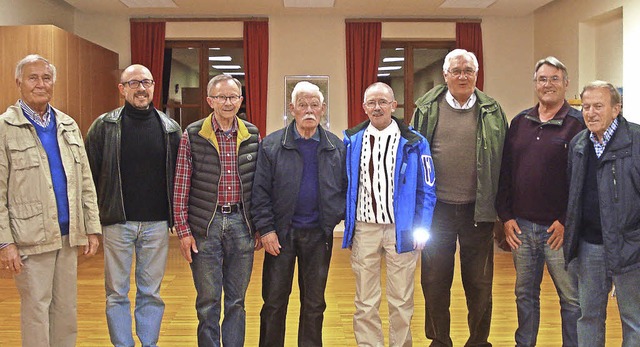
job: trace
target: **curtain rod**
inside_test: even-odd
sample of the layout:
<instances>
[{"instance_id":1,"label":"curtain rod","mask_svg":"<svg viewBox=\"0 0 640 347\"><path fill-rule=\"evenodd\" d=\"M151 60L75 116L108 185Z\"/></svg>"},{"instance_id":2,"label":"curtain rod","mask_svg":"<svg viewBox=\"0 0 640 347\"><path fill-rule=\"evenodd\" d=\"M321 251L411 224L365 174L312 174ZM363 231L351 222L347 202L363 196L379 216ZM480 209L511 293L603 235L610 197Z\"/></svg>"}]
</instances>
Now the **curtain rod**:
<instances>
[{"instance_id":1,"label":"curtain rod","mask_svg":"<svg viewBox=\"0 0 640 347\"><path fill-rule=\"evenodd\" d=\"M149 17L145 18L130 18L130 22L232 22L255 21L263 21L268 22L270 18L264 17L227 17L205 18L200 17L196 18L181 17L173 18L166 18L162 17L156 18Z\"/></svg>"},{"instance_id":2,"label":"curtain rod","mask_svg":"<svg viewBox=\"0 0 640 347\"><path fill-rule=\"evenodd\" d=\"M473 23L481 23L483 19L477 18L426 18L404 17L398 17L396 18L349 18L345 19L345 23L370 22L408 22L450 22Z\"/></svg>"}]
</instances>

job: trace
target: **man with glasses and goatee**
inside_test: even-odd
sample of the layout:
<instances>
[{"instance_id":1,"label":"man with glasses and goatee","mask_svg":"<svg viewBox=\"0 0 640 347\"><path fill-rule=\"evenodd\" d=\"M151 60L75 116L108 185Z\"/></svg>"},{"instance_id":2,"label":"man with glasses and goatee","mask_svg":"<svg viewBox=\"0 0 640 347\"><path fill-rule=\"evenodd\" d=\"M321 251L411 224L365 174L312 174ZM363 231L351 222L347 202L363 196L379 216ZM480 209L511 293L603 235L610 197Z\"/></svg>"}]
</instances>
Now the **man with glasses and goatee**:
<instances>
[{"instance_id":1,"label":"man with glasses and goatee","mask_svg":"<svg viewBox=\"0 0 640 347\"><path fill-rule=\"evenodd\" d=\"M237 114L242 102L241 82L229 75L220 74L212 78L207 85L207 101L213 112L208 116L187 126L179 147L175 181L174 208L176 230L180 239L182 255L190 264L197 295L195 304L199 322L197 332L199 346L220 346L220 340L224 346L243 346L245 337L245 297L252 271L254 252L261 244L258 232L254 238L254 230L251 220L251 194L260 137L256 126L239 118ZM224 290L224 318L220 326L222 294Z\"/></svg>"},{"instance_id":2,"label":"man with glasses and goatee","mask_svg":"<svg viewBox=\"0 0 640 347\"><path fill-rule=\"evenodd\" d=\"M111 341L116 346L133 346L132 325L128 295L132 262L135 252L135 280L137 289L135 307L136 334L143 346L157 346L164 309L164 303L159 294L167 259L169 235L169 229L172 225L171 210L174 171L181 130L177 123L155 108L152 102L155 82L149 69L141 65L131 65L122 72L118 87L125 100L125 105L100 116L90 128L86 140L86 146L98 196L98 202L103 233L107 322Z\"/></svg>"}]
</instances>

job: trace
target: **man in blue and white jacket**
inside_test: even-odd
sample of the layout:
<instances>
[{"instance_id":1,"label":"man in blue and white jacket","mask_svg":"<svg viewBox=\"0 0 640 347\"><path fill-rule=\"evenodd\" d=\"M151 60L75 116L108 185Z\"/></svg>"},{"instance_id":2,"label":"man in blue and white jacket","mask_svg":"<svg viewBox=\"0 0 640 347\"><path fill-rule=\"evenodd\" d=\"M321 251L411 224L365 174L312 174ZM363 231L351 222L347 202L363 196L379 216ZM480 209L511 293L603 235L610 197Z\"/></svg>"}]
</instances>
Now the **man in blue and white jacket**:
<instances>
[{"instance_id":1,"label":"man in blue and white jacket","mask_svg":"<svg viewBox=\"0 0 640 347\"><path fill-rule=\"evenodd\" d=\"M379 313L380 296L381 261L384 256L387 269L387 299L389 307L390 346L403 346L412 343L410 324L413 312L414 274L418 257L427 240L436 199L435 190L435 175L429 146L426 139L392 116L397 106L393 91L387 84L377 82L365 90L363 107L370 120L345 131L346 163L348 181L345 226L343 247L352 249L351 262L356 280L354 331L358 345L383 346L384 340Z\"/></svg>"}]
</instances>

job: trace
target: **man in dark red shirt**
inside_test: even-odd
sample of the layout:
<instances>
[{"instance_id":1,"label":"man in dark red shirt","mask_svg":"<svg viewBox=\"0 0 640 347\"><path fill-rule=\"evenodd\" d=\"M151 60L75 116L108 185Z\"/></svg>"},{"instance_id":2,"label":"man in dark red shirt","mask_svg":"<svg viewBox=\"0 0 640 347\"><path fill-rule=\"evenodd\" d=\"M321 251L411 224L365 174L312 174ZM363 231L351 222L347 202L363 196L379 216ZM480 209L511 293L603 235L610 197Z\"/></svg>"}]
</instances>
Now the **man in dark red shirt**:
<instances>
[{"instance_id":1,"label":"man in dark red shirt","mask_svg":"<svg viewBox=\"0 0 640 347\"><path fill-rule=\"evenodd\" d=\"M244 346L246 315L244 301L252 270L254 249L259 247L259 236L254 240L250 214L251 192L256 163L259 140L259 130L254 125L236 116L242 102L241 85L238 80L228 75L218 75L211 79L207 87L207 102L214 110L209 116L188 126L180 143L176 167L174 201L175 227L181 242L181 253L190 264L197 293L196 306L199 322L197 333L199 346L220 346L220 339L225 346ZM225 292L224 319L220 328L221 292Z\"/></svg>"},{"instance_id":2,"label":"man in dark red shirt","mask_svg":"<svg viewBox=\"0 0 640 347\"><path fill-rule=\"evenodd\" d=\"M505 140L497 202L497 212L504 225L506 240L511 247L516 271L516 286L515 290L519 325L515 334L516 346L535 346L540 318L540 287L545 263L560 296L563 346L577 346L577 319L581 316L578 302L577 281L574 271L565 270L563 252L564 221L566 212L568 194L567 163L568 146L572 138L585 127L580 112L572 108L564 98L569 82L566 66L557 59L551 56L537 62L534 74L534 84L539 101L537 105L518 114L512 121Z\"/></svg>"}]
</instances>

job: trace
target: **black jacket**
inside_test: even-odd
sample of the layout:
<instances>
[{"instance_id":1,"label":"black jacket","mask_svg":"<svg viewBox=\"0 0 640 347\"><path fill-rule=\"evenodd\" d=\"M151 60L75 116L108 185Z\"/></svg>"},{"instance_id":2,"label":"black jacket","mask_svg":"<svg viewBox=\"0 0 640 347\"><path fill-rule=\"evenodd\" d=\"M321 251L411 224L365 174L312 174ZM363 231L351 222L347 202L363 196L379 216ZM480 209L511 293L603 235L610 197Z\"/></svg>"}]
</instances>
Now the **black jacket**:
<instances>
[{"instance_id":1,"label":"black jacket","mask_svg":"<svg viewBox=\"0 0 640 347\"><path fill-rule=\"evenodd\" d=\"M597 180L606 269L609 275L622 274L640 268L640 126L630 122L618 115L619 125L598 163ZM579 133L571 142L568 167L570 178L570 187L564 243L564 253L566 265L577 256L579 240L579 230L582 217L582 198L588 153L589 129Z\"/></svg>"},{"instance_id":2,"label":"black jacket","mask_svg":"<svg viewBox=\"0 0 640 347\"><path fill-rule=\"evenodd\" d=\"M121 122L123 106L99 116L90 127L85 140L85 144L98 198L100 220L102 225L109 225L126 222L120 174L121 142ZM173 225L172 207L173 185L177 152L181 136L180 125L160 111L156 109L162 123L165 135L166 153L166 176L168 197L169 225Z\"/></svg>"},{"instance_id":3,"label":"black jacket","mask_svg":"<svg viewBox=\"0 0 640 347\"><path fill-rule=\"evenodd\" d=\"M282 245L289 231L299 191L302 176L303 162L294 140L295 120L285 128L272 133L262 141L258 155L258 161L253 185L252 202L252 213L254 225L261 235L275 230ZM331 237L334 227L344 218L346 185L345 156L345 148L343 142L334 134L318 127L320 142L318 148L319 205L320 219L320 224L327 237Z\"/></svg>"}]
</instances>

